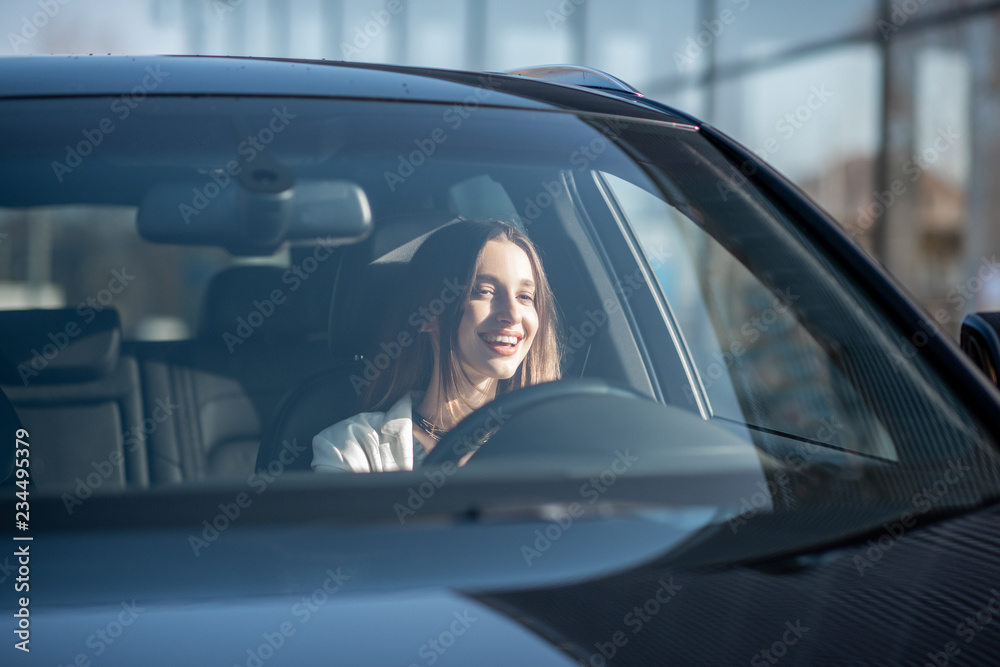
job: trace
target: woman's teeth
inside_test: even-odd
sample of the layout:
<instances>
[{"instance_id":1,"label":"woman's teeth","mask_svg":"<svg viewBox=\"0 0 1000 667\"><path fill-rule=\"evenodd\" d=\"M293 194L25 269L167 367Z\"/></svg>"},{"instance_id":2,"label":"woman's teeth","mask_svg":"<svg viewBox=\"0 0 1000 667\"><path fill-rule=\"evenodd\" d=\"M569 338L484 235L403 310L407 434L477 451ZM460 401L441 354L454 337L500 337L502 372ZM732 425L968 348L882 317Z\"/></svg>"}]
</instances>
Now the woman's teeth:
<instances>
[{"instance_id":1,"label":"woman's teeth","mask_svg":"<svg viewBox=\"0 0 1000 667\"><path fill-rule=\"evenodd\" d=\"M511 345L516 345L518 341L518 337L510 336L482 335L481 338L488 343L503 343Z\"/></svg>"}]
</instances>

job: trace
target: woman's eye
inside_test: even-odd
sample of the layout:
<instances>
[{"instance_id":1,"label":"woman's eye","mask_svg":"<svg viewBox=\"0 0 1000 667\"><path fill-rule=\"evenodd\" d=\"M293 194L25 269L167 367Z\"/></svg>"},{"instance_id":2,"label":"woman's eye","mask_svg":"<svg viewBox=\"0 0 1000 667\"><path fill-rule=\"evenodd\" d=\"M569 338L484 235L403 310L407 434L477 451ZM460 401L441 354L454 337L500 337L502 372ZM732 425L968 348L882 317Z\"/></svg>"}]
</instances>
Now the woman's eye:
<instances>
[{"instance_id":1,"label":"woman's eye","mask_svg":"<svg viewBox=\"0 0 1000 667\"><path fill-rule=\"evenodd\" d=\"M523 294L519 296L520 297L518 298L527 303L534 303L535 299L533 295L529 294Z\"/></svg>"},{"instance_id":2,"label":"woman's eye","mask_svg":"<svg viewBox=\"0 0 1000 667\"><path fill-rule=\"evenodd\" d=\"M487 296L491 294L492 292L489 288L485 288L482 287L475 289L475 293L480 296Z\"/></svg>"}]
</instances>

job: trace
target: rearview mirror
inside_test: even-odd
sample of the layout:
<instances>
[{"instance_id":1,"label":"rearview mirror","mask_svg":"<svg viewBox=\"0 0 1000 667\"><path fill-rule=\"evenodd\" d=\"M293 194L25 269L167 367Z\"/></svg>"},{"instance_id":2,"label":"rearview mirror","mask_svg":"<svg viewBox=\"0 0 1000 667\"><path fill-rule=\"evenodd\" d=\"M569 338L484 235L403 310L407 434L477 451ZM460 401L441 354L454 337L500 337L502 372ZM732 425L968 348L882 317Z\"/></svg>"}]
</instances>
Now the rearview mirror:
<instances>
[{"instance_id":1,"label":"rearview mirror","mask_svg":"<svg viewBox=\"0 0 1000 667\"><path fill-rule=\"evenodd\" d=\"M371 211L366 195L358 185L347 181L331 180L308 180L296 182L288 170L275 161L266 165L256 164L223 185L211 180L159 183L144 194L138 210L138 232L148 241L186 245L220 245L237 255L271 254L286 241L320 239L329 244L354 242L365 238L371 230Z\"/></svg>"}]
</instances>

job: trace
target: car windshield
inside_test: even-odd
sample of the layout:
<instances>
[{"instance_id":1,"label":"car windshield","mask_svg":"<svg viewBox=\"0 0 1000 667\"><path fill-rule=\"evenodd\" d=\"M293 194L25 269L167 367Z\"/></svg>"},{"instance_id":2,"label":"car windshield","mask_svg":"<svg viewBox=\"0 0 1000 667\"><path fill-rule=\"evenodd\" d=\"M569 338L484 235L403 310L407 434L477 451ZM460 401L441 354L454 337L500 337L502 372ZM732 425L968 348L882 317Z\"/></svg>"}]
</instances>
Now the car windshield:
<instances>
[{"instance_id":1,"label":"car windshield","mask_svg":"<svg viewBox=\"0 0 1000 667\"><path fill-rule=\"evenodd\" d=\"M342 375L358 395L393 362L408 330L386 339L379 328L389 306L366 291L381 280L391 295L408 245L454 218L509 220L538 246L558 306L563 379L598 379L636 394L630 399L569 402L510 419L515 436L490 442L470 460L468 475L504 482L550 477L598 481L577 495L598 499L616 478L697 479L738 472L736 485L717 484L699 495L683 484L645 487L638 499L650 505L707 507L706 521L735 528L754 513L819 508L924 505L938 509L974 505L996 493L996 445L919 353L934 328L914 334L889 321L827 248L693 125L551 110L498 108L474 97L460 104L265 97L149 97L143 100L99 97L5 100L0 136L0 308L5 309L3 389L31 434L33 484L72 515L96 495L122 500L164 489L193 494L205 488L245 487L253 495L282 475L288 486L356 487L425 478L417 471L349 478L307 473L311 447L300 439L274 451L305 459L304 471L283 476L290 457L260 464L257 454L287 398L319 371ZM236 195L247 173L266 181L286 181L302 192L324 192L324 184L355 188L369 209L373 228L365 240L317 233L263 250L221 242L203 231L218 220L218 207L247 208ZM313 433L354 413L353 402L312 413ZM571 424L586 412L610 430L588 437L596 426ZM317 217L337 215L317 204ZM891 511L873 512L872 524Z\"/></svg>"}]
</instances>

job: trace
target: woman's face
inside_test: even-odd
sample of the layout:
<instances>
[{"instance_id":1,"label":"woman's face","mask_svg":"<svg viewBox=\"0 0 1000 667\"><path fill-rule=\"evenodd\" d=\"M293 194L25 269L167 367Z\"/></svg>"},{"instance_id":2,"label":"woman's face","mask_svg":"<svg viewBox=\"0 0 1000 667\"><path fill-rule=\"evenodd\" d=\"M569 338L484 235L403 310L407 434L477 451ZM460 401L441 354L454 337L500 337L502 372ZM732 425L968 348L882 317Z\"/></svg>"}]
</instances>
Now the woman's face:
<instances>
[{"instance_id":1,"label":"woman's face","mask_svg":"<svg viewBox=\"0 0 1000 667\"><path fill-rule=\"evenodd\" d=\"M458 358L469 378L478 386L492 379L504 379L512 377L528 353L538 328L538 316L535 306L536 285L530 261L526 253L518 246L506 240L490 240L484 247L473 280L470 298L464 308L458 331Z\"/></svg>"}]
</instances>

